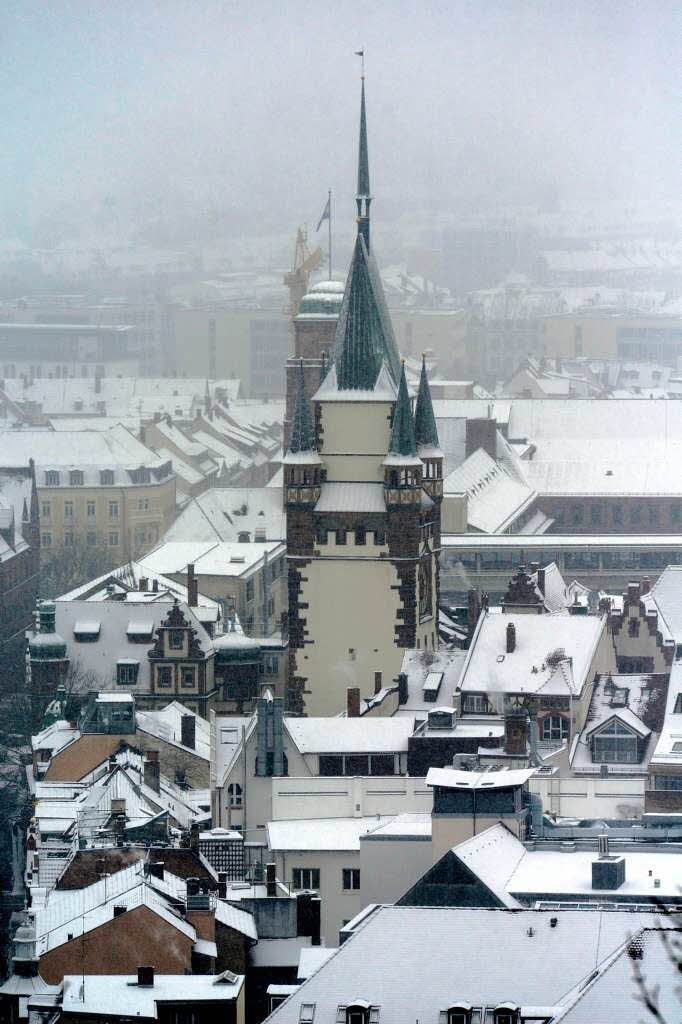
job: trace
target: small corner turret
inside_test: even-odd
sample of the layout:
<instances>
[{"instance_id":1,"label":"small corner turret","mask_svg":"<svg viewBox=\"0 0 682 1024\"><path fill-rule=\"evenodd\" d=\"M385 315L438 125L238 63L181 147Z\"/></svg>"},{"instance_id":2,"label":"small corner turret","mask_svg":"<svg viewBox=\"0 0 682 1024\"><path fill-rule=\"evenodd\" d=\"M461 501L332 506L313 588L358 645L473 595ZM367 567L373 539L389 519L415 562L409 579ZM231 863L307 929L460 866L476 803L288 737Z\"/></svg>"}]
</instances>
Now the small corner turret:
<instances>
[{"instance_id":1,"label":"small corner turret","mask_svg":"<svg viewBox=\"0 0 682 1024\"><path fill-rule=\"evenodd\" d=\"M321 459L316 447L315 429L310 404L305 391L305 381L302 359L298 367L297 388L288 449L283 460L284 472L285 499L287 504L315 504L320 494L321 472Z\"/></svg>"},{"instance_id":2,"label":"small corner turret","mask_svg":"<svg viewBox=\"0 0 682 1024\"><path fill-rule=\"evenodd\" d=\"M422 462L418 455L413 414L405 376L404 362L402 363L397 399L394 407L392 428L388 454L383 462L385 497L387 507L399 505L419 504L421 500L422 474Z\"/></svg>"},{"instance_id":3,"label":"small corner turret","mask_svg":"<svg viewBox=\"0 0 682 1024\"><path fill-rule=\"evenodd\" d=\"M442 501L443 489L443 454L440 448L438 434L426 368L426 360L423 354L421 372L415 412L415 432L417 451L424 467L423 486L431 498L437 502Z\"/></svg>"}]
</instances>

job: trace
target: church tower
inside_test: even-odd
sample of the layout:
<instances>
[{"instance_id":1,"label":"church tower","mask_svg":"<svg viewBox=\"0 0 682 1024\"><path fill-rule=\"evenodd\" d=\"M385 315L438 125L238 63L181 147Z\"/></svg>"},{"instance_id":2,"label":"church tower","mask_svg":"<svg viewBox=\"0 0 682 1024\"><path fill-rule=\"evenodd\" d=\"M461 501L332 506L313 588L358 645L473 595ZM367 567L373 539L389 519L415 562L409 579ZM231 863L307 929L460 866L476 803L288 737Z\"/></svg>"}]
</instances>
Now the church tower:
<instances>
[{"instance_id":1,"label":"church tower","mask_svg":"<svg viewBox=\"0 0 682 1024\"><path fill-rule=\"evenodd\" d=\"M289 444L284 460L284 498L287 511L289 610L289 711L300 714L333 716L345 708L348 687L359 687L362 696L369 697L381 688L395 686L405 649L437 647L437 601L439 588L440 506L442 495L442 460L426 373L423 366L415 410L400 360L376 262L370 246L370 190L364 80L362 84L357 195L357 235L336 329L330 364L321 366L322 382L311 392L303 361L299 362Z\"/></svg>"}]
</instances>

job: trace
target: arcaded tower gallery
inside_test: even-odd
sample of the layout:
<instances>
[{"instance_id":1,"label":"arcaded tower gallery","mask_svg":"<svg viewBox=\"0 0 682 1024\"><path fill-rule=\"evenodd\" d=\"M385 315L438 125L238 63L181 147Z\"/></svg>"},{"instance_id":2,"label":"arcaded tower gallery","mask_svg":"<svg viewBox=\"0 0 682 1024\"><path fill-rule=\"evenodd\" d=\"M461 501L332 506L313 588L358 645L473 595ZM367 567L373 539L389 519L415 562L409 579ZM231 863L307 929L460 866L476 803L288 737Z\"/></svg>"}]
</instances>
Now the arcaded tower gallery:
<instances>
[{"instance_id":1,"label":"arcaded tower gallery","mask_svg":"<svg viewBox=\"0 0 682 1024\"><path fill-rule=\"evenodd\" d=\"M348 687L359 687L363 698L396 683L405 648L433 649L437 644L442 459L426 373L423 367L414 411L396 344L370 241L370 192L364 87L362 83L357 199L358 229L329 364L315 393L307 396L303 361L299 366L288 448L284 460L284 491L287 514L290 666L288 704L291 712L312 715L336 714L346 706Z\"/></svg>"}]
</instances>

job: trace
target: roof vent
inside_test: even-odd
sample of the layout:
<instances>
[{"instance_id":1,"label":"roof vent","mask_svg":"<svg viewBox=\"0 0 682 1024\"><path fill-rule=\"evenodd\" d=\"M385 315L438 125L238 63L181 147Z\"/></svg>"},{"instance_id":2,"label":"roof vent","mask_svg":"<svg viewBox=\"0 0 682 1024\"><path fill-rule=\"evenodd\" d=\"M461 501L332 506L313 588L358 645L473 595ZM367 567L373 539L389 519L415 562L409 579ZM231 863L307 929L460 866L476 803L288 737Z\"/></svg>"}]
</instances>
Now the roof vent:
<instances>
[{"instance_id":1,"label":"roof vent","mask_svg":"<svg viewBox=\"0 0 682 1024\"><path fill-rule=\"evenodd\" d=\"M516 630L513 622L508 622L506 629L506 653L513 653L516 646Z\"/></svg>"}]
</instances>

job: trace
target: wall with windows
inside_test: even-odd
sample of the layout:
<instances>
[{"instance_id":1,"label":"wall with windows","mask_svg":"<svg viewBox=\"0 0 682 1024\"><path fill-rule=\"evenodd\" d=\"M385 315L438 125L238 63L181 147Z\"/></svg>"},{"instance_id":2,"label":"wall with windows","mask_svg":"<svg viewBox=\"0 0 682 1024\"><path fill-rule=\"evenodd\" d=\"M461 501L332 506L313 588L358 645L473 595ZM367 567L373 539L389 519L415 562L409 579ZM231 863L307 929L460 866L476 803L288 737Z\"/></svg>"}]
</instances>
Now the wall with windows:
<instances>
[{"instance_id":1,"label":"wall with windows","mask_svg":"<svg viewBox=\"0 0 682 1024\"><path fill-rule=\"evenodd\" d=\"M333 777L297 778L290 773L289 777L272 779L272 819L299 819L380 815L395 815L403 813L431 813L433 798L431 789L426 786L424 778L392 777Z\"/></svg>"}]
</instances>

